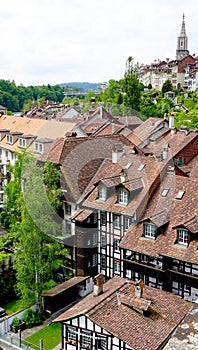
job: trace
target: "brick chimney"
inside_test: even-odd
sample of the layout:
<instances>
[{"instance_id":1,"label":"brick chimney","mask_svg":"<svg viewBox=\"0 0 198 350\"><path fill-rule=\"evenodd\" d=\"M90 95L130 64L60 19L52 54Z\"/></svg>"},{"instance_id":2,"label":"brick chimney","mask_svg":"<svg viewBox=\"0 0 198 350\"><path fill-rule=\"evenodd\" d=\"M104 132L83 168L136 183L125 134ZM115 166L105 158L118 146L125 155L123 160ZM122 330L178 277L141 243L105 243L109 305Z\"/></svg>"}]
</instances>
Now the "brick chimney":
<instances>
[{"instance_id":1,"label":"brick chimney","mask_svg":"<svg viewBox=\"0 0 198 350\"><path fill-rule=\"evenodd\" d=\"M93 294L94 297L100 296L99 295L103 294L104 277L101 273L97 275L93 278L94 289Z\"/></svg>"}]
</instances>

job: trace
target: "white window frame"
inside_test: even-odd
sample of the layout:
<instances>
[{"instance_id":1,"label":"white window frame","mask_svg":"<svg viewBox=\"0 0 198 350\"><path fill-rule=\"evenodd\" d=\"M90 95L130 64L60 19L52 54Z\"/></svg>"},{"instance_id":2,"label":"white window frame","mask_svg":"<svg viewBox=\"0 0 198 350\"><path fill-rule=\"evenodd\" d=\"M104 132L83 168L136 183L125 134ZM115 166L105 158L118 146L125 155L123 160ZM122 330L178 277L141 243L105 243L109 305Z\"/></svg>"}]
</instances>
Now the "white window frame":
<instances>
[{"instance_id":1,"label":"white window frame","mask_svg":"<svg viewBox=\"0 0 198 350\"><path fill-rule=\"evenodd\" d=\"M121 223L121 216L116 214L114 214L113 217L113 222L114 228L120 229Z\"/></svg>"},{"instance_id":2,"label":"white window frame","mask_svg":"<svg viewBox=\"0 0 198 350\"><path fill-rule=\"evenodd\" d=\"M77 333L76 328L69 326L67 328L67 340L71 339L72 341L77 343Z\"/></svg>"},{"instance_id":3,"label":"white window frame","mask_svg":"<svg viewBox=\"0 0 198 350\"><path fill-rule=\"evenodd\" d=\"M98 190L98 197L100 200L105 201L107 198L107 188L105 186L101 185L99 185Z\"/></svg>"},{"instance_id":4,"label":"white window frame","mask_svg":"<svg viewBox=\"0 0 198 350\"><path fill-rule=\"evenodd\" d=\"M144 236L147 238L155 239L156 237L156 225L155 225L151 223L144 223Z\"/></svg>"},{"instance_id":5,"label":"white window frame","mask_svg":"<svg viewBox=\"0 0 198 350\"><path fill-rule=\"evenodd\" d=\"M177 240L179 244L187 246L189 243L189 234L188 230L182 228L178 228L177 231L177 235L178 239Z\"/></svg>"},{"instance_id":6,"label":"white window frame","mask_svg":"<svg viewBox=\"0 0 198 350\"><path fill-rule=\"evenodd\" d=\"M114 273L120 274L121 266L119 261L114 261Z\"/></svg>"},{"instance_id":7,"label":"white window frame","mask_svg":"<svg viewBox=\"0 0 198 350\"><path fill-rule=\"evenodd\" d=\"M126 190L122 189L118 191L118 202L119 204L128 205L128 192Z\"/></svg>"},{"instance_id":8,"label":"white window frame","mask_svg":"<svg viewBox=\"0 0 198 350\"><path fill-rule=\"evenodd\" d=\"M86 349L89 348L91 349L92 338L91 337L91 332L89 331L82 330L81 335L81 347Z\"/></svg>"}]
</instances>

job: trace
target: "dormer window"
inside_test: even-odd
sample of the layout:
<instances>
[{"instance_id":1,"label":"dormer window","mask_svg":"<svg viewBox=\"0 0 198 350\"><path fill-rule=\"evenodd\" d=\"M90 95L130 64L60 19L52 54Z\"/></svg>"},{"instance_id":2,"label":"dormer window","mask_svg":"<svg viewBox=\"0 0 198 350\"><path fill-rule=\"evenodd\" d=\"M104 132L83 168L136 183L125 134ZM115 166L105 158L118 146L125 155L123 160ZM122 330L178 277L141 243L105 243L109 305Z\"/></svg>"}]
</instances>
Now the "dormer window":
<instances>
[{"instance_id":1,"label":"dormer window","mask_svg":"<svg viewBox=\"0 0 198 350\"><path fill-rule=\"evenodd\" d=\"M128 191L122 188L123 189L119 189L118 192L118 196L117 200L119 204L126 205L128 204L128 199L129 195Z\"/></svg>"},{"instance_id":2,"label":"dormer window","mask_svg":"<svg viewBox=\"0 0 198 350\"><path fill-rule=\"evenodd\" d=\"M146 238L150 238L154 239L156 238L157 228L155 224L149 223L144 223L144 235Z\"/></svg>"},{"instance_id":3,"label":"dormer window","mask_svg":"<svg viewBox=\"0 0 198 350\"><path fill-rule=\"evenodd\" d=\"M27 147L26 140L21 138L19 138L19 147L26 148Z\"/></svg>"},{"instance_id":4,"label":"dormer window","mask_svg":"<svg viewBox=\"0 0 198 350\"><path fill-rule=\"evenodd\" d=\"M43 153L43 145L41 143L35 142L35 152L39 153Z\"/></svg>"},{"instance_id":5,"label":"dormer window","mask_svg":"<svg viewBox=\"0 0 198 350\"><path fill-rule=\"evenodd\" d=\"M53 141L53 139L48 138L44 138L42 139L37 139L35 142L34 150L36 153L40 153L41 154L48 149L49 149L50 145Z\"/></svg>"},{"instance_id":6,"label":"dormer window","mask_svg":"<svg viewBox=\"0 0 198 350\"><path fill-rule=\"evenodd\" d=\"M100 184L98 188L98 199L103 200L101 201L105 201L107 198L107 188L103 185Z\"/></svg>"},{"instance_id":7,"label":"dormer window","mask_svg":"<svg viewBox=\"0 0 198 350\"><path fill-rule=\"evenodd\" d=\"M6 143L9 144L13 144L13 139L12 135L7 135L6 138Z\"/></svg>"},{"instance_id":8,"label":"dormer window","mask_svg":"<svg viewBox=\"0 0 198 350\"><path fill-rule=\"evenodd\" d=\"M183 245L187 246L189 243L189 234L188 230L182 228L178 228L177 231L177 243Z\"/></svg>"}]
</instances>

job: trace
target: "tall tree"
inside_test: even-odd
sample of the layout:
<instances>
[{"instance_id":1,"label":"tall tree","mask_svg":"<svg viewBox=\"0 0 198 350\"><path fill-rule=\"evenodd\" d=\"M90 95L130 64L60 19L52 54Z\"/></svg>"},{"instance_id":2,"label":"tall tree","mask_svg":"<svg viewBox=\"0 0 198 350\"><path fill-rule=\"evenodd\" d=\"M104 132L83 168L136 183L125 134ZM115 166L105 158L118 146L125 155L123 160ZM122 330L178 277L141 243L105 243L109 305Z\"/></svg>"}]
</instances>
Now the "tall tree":
<instances>
[{"instance_id":1,"label":"tall tree","mask_svg":"<svg viewBox=\"0 0 198 350\"><path fill-rule=\"evenodd\" d=\"M173 86L170 80L166 80L163 85L162 88L162 94L167 93L165 92L172 91L173 90Z\"/></svg>"},{"instance_id":2,"label":"tall tree","mask_svg":"<svg viewBox=\"0 0 198 350\"><path fill-rule=\"evenodd\" d=\"M141 97L140 86L138 78L138 65L134 63L134 59L130 56L127 60L126 64L126 68L125 72L124 77L121 83L123 92L124 92L124 102L125 106L129 107L134 110L139 110L140 98Z\"/></svg>"}]
</instances>

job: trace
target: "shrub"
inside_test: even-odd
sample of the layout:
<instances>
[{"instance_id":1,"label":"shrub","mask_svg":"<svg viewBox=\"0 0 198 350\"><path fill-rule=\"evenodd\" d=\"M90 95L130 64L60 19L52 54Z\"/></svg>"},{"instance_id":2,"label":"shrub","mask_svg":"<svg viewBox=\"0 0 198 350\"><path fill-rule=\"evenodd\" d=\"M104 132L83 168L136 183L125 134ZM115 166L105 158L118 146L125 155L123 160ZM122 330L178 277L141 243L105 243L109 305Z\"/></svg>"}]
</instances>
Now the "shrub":
<instances>
[{"instance_id":1,"label":"shrub","mask_svg":"<svg viewBox=\"0 0 198 350\"><path fill-rule=\"evenodd\" d=\"M33 327L34 326L41 324L43 320L43 316L37 311L34 311L33 309L29 309L25 311L24 316L24 321L26 322L26 326L29 328Z\"/></svg>"},{"instance_id":2,"label":"shrub","mask_svg":"<svg viewBox=\"0 0 198 350\"><path fill-rule=\"evenodd\" d=\"M14 317L13 321L12 322L12 326L14 326L15 327L20 325L21 323L21 319L17 317Z\"/></svg>"}]
</instances>

